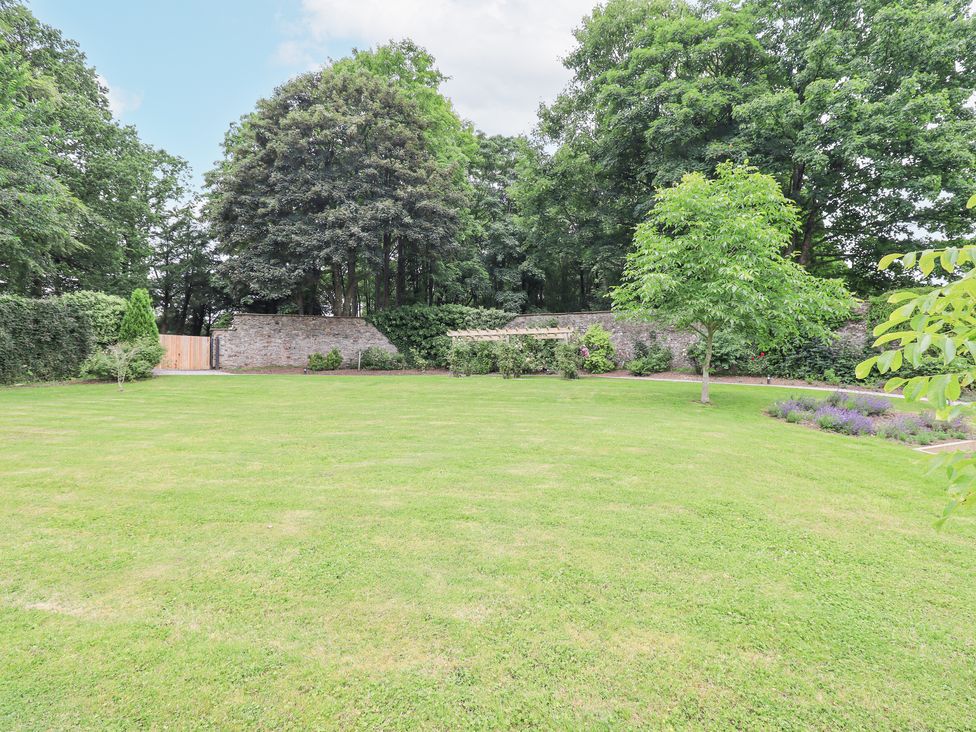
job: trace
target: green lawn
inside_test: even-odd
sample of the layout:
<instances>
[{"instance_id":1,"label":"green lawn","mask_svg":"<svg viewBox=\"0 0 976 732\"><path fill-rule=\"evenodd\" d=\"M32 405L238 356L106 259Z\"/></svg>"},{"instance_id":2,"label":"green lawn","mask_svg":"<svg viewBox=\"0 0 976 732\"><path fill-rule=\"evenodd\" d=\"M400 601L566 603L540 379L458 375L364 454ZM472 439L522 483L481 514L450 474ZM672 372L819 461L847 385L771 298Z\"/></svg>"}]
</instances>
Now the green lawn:
<instances>
[{"instance_id":1,"label":"green lawn","mask_svg":"<svg viewBox=\"0 0 976 732\"><path fill-rule=\"evenodd\" d=\"M526 728L968 728L976 716L976 521L964 515L939 534L930 527L944 499L938 482L920 477L924 457L902 445L824 433L767 418L761 409L789 391L715 385L713 408L696 406L697 385L630 381L419 377L242 377L169 377L126 387L88 386L0 389L0 729L129 728L393 729Z\"/></svg>"}]
</instances>

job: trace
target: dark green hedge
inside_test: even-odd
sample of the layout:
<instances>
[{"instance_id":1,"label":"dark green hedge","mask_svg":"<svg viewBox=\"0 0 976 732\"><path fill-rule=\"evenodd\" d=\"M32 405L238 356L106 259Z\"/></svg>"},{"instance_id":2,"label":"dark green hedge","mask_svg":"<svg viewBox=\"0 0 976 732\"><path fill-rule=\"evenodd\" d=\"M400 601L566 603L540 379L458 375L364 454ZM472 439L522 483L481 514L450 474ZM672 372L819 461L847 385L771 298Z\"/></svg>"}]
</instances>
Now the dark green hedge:
<instances>
[{"instance_id":1,"label":"dark green hedge","mask_svg":"<svg viewBox=\"0 0 976 732\"><path fill-rule=\"evenodd\" d=\"M64 303L57 299L35 300L11 296L0 296L0 383L63 379L77 376L82 362L88 356L93 344L93 337L90 320L86 312L70 303Z\"/></svg>"},{"instance_id":2,"label":"dark green hedge","mask_svg":"<svg viewBox=\"0 0 976 732\"><path fill-rule=\"evenodd\" d=\"M93 339L95 346L102 348L118 342L120 327L127 308L127 301L118 296L95 291L79 291L63 295L59 298L62 302L73 306L85 312L88 316L91 323Z\"/></svg>"},{"instance_id":3,"label":"dark green hedge","mask_svg":"<svg viewBox=\"0 0 976 732\"><path fill-rule=\"evenodd\" d=\"M447 365L450 343L446 335L449 330L472 329L492 329L505 327L515 316L511 313L492 309L482 309L458 305L443 305L439 306L407 306L370 315L369 320L410 360L418 356L428 361L431 365L442 367Z\"/></svg>"}]
</instances>

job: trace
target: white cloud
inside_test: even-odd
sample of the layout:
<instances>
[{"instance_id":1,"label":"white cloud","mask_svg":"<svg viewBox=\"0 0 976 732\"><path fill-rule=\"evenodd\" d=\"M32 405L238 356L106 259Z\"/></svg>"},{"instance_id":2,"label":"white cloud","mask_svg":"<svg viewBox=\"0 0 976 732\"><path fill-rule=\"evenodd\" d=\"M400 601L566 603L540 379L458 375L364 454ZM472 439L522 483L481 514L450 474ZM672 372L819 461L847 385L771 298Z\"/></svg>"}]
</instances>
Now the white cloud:
<instances>
[{"instance_id":1,"label":"white cloud","mask_svg":"<svg viewBox=\"0 0 976 732\"><path fill-rule=\"evenodd\" d=\"M441 71L452 78L442 88L453 101L460 115L490 133L516 134L529 131L535 123L538 103L553 99L570 77L560 60L575 46L572 31L592 9L596 0L308 0L303 0L302 35L280 45L275 60L308 67L311 58L324 62L327 49L350 43L363 48L409 37L433 54Z\"/></svg>"},{"instance_id":2,"label":"white cloud","mask_svg":"<svg viewBox=\"0 0 976 732\"><path fill-rule=\"evenodd\" d=\"M141 107L143 98L141 93L131 92L116 86L111 85L106 78L99 74L97 77L100 84L106 89L108 102L110 110L115 117L120 118L124 117L128 113L135 112Z\"/></svg>"}]
</instances>

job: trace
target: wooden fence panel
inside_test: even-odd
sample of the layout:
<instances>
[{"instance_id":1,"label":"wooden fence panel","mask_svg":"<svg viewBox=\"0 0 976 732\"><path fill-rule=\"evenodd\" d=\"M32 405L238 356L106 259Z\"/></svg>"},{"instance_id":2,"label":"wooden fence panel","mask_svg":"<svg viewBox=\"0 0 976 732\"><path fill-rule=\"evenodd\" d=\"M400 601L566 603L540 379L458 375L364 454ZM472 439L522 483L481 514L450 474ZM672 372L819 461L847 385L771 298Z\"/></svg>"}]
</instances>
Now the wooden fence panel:
<instances>
[{"instance_id":1,"label":"wooden fence panel","mask_svg":"<svg viewBox=\"0 0 976 732\"><path fill-rule=\"evenodd\" d=\"M210 370L210 337L204 337L160 334L160 343L165 348L165 353L159 367L163 369L190 370Z\"/></svg>"}]
</instances>

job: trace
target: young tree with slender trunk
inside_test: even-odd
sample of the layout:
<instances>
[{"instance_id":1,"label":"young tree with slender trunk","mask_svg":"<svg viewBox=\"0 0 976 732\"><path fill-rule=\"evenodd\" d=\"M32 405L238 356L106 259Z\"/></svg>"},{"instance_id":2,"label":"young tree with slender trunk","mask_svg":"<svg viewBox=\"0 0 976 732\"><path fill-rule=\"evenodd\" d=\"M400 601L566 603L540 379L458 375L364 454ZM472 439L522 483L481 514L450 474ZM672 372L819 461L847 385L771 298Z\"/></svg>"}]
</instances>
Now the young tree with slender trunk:
<instances>
[{"instance_id":1,"label":"young tree with slender trunk","mask_svg":"<svg viewBox=\"0 0 976 732\"><path fill-rule=\"evenodd\" d=\"M848 315L853 301L840 281L816 278L781 254L799 224L798 212L774 179L750 167L724 163L718 166L716 179L709 179L699 173L686 174L678 185L659 191L647 221L637 227L634 250L628 255L623 284L612 291L615 311L624 316L665 321L676 327L696 331L705 342L701 402L709 403L709 378L714 338L720 333L734 333L747 338L763 350L794 336L828 338L830 327Z\"/></svg>"}]
</instances>

